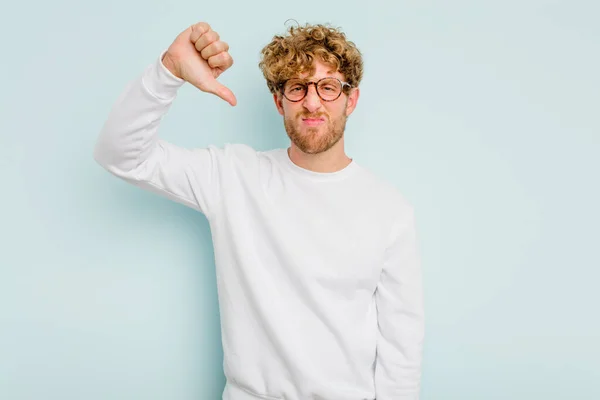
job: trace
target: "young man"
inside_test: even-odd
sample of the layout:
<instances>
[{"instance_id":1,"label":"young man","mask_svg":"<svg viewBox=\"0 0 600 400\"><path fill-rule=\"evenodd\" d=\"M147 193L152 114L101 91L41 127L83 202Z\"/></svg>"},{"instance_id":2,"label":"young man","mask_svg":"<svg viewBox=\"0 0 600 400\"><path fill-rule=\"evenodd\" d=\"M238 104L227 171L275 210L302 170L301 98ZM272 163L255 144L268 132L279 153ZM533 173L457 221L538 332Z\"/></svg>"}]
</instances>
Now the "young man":
<instances>
[{"instance_id":1,"label":"young man","mask_svg":"<svg viewBox=\"0 0 600 400\"><path fill-rule=\"evenodd\" d=\"M341 31L318 24L291 28L286 36L276 36L263 50L260 65L291 142L290 148L260 152L241 144L185 150L158 137L159 123L176 97L177 90L186 82L236 105L236 97L215 79L233 64L227 45L207 23L197 23L181 33L164 53L127 87L114 106L99 137L93 158L111 173L135 185L203 212L210 224L215 250L226 381L223 400L285 399L290 400L415 400L419 398L424 330L424 316L421 275L413 208L393 186L380 180L345 154L343 137L346 120L357 105L362 69L361 54Z\"/></svg>"}]
</instances>

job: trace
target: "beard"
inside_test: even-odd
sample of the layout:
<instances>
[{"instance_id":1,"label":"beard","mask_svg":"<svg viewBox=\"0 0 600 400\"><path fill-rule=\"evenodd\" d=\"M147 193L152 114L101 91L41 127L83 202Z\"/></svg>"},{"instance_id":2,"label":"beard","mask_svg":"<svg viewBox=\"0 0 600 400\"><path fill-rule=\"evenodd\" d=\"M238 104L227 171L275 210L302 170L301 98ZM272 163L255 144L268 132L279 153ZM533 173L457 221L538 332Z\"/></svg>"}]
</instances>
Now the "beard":
<instances>
[{"instance_id":1,"label":"beard","mask_svg":"<svg viewBox=\"0 0 600 400\"><path fill-rule=\"evenodd\" d=\"M326 151L333 147L343 137L347 118L345 114L333 120L327 115L323 113L313 114L301 112L294 117L286 116L284 119L284 125L288 136L293 143L305 154L318 154ZM316 127L302 127L302 118L325 118L325 123Z\"/></svg>"}]
</instances>

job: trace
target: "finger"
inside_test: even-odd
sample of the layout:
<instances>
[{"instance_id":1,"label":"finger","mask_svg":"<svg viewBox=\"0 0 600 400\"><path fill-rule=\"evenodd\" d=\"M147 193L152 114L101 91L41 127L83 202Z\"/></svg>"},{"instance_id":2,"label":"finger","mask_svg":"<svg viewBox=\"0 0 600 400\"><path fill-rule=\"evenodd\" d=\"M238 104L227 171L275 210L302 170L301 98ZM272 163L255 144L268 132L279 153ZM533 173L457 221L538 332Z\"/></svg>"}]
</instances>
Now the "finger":
<instances>
[{"instance_id":1,"label":"finger","mask_svg":"<svg viewBox=\"0 0 600 400\"><path fill-rule=\"evenodd\" d=\"M233 65L233 60L231 56L228 52L222 52L211 57L207 60L210 67L213 68L220 68L224 71Z\"/></svg>"},{"instance_id":2,"label":"finger","mask_svg":"<svg viewBox=\"0 0 600 400\"><path fill-rule=\"evenodd\" d=\"M200 22L191 26L190 41L193 43L195 43L201 35L211 30L211 28L209 24L204 22Z\"/></svg>"},{"instance_id":3,"label":"finger","mask_svg":"<svg viewBox=\"0 0 600 400\"><path fill-rule=\"evenodd\" d=\"M221 41L217 41L212 43L205 47L204 48L201 52L201 56L206 60L207 60L211 57L216 55L222 52L227 52L229 49L229 45L225 42Z\"/></svg>"},{"instance_id":4,"label":"finger","mask_svg":"<svg viewBox=\"0 0 600 400\"><path fill-rule=\"evenodd\" d=\"M194 44L195 44L196 50L200 52L206 47L214 42L219 41L220 37L218 33L214 31L210 30L202 34Z\"/></svg>"},{"instance_id":5,"label":"finger","mask_svg":"<svg viewBox=\"0 0 600 400\"><path fill-rule=\"evenodd\" d=\"M217 81L215 79L207 89L208 92L216 95L222 99L226 101L233 106L237 105L237 100L235 96L231 90Z\"/></svg>"}]
</instances>

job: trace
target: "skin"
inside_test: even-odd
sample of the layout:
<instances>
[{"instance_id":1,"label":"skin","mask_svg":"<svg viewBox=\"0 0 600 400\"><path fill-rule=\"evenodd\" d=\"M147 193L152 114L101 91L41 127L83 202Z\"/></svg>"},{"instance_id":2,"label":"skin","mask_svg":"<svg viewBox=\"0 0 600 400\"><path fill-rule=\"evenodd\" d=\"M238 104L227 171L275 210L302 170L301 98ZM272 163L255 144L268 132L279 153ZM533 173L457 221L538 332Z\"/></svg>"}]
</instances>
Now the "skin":
<instances>
[{"instance_id":1,"label":"skin","mask_svg":"<svg viewBox=\"0 0 600 400\"><path fill-rule=\"evenodd\" d=\"M318 95L314 85L310 85L306 96L302 101L296 102L289 101L280 93L273 94L273 98L278 111L284 118L284 125L292 144L288 152L291 160L301 167L317 172L333 172L343 169L352 161L345 153L344 146L344 131L347 118L355 109L359 95L359 88L353 88L349 94L342 93L340 97L334 101L323 101ZM334 77L344 81L344 77L341 73L331 70L329 66L319 61L314 61L314 74L310 77L306 74L300 74L298 78L316 81L325 77Z\"/></svg>"},{"instance_id":2,"label":"skin","mask_svg":"<svg viewBox=\"0 0 600 400\"><path fill-rule=\"evenodd\" d=\"M316 172L334 172L345 168L352 160L346 155L344 147L344 131L347 118L355 109L359 96L359 88L353 88L348 94L344 93L335 101L325 102L317 95L315 87L311 85L305 98L299 102L290 102L279 93L272 96L278 111L284 118L284 125L291 143L288 153L292 162L301 167ZM188 82L202 91L216 95L234 106L238 103L232 91L217 81L218 77L233 65L233 60L228 51L230 46L205 22L198 22L179 34L163 56L162 62L173 75ZM312 82L326 76L335 77L344 81L344 76L323 63L316 61L313 75L309 77L302 73L298 78L309 78Z\"/></svg>"}]
</instances>

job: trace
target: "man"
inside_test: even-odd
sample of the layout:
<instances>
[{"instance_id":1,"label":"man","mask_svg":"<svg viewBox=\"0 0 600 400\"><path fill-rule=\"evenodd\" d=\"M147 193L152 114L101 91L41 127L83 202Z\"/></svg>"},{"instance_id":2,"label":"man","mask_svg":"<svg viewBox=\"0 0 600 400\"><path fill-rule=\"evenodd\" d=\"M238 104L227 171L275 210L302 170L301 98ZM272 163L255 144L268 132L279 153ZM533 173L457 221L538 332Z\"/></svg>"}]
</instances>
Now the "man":
<instances>
[{"instance_id":1,"label":"man","mask_svg":"<svg viewBox=\"0 0 600 400\"><path fill-rule=\"evenodd\" d=\"M232 92L215 79L233 64L227 45L207 23L198 23L185 30L120 96L102 130L94 152L95 160L111 173L146 190L152 191L202 212L210 223L215 251L218 292L221 315L226 384L223 400L285 399L290 400L415 400L419 398L424 330L423 296L413 208L393 186L380 180L345 154L343 137L346 120L357 105L362 69L362 55L341 31L321 25L291 28L286 36L276 36L263 50L260 65L291 142L290 148L260 152L241 144L185 150L158 137L159 124L185 81L234 105L237 101Z\"/></svg>"}]
</instances>

